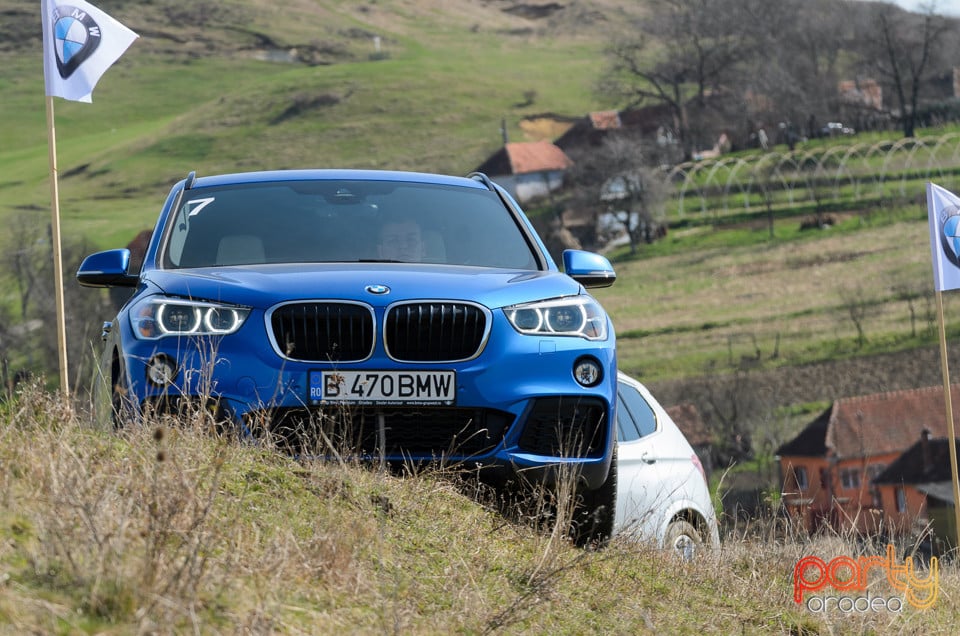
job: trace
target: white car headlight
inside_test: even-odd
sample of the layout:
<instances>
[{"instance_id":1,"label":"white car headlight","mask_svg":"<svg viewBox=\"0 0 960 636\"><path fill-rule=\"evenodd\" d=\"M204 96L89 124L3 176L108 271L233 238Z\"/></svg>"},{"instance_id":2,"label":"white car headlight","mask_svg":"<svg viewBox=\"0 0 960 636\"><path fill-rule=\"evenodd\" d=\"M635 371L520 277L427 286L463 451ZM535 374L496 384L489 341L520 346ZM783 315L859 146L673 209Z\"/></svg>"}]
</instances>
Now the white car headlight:
<instances>
[{"instance_id":1,"label":"white car headlight","mask_svg":"<svg viewBox=\"0 0 960 636\"><path fill-rule=\"evenodd\" d=\"M503 310L513 327L522 334L583 337L589 340L604 340L607 336L607 321L606 316L600 305L589 296L575 296L510 306Z\"/></svg>"},{"instance_id":2,"label":"white car headlight","mask_svg":"<svg viewBox=\"0 0 960 636\"><path fill-rule=\"evenodd\" d=\"M218 336L231 334L238 330L249 314L249 308L240 307L216 303L167 298L160 296L146 298L136 303L129 312L133 332L139 339L152 340L168 336Z\"/></svg>"}]
</instances>

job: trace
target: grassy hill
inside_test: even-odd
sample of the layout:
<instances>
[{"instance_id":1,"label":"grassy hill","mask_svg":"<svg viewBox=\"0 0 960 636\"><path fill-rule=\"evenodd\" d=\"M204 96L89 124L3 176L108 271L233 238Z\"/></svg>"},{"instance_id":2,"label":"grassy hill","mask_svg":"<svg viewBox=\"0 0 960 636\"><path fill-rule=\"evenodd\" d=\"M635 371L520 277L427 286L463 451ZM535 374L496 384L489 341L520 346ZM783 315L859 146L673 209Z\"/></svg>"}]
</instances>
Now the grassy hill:
<instances>
[{"instance_id":1,"label":"grassy hill","mask_svg":"<svg viewBox=\"0 0 960 636\"><path fill-rule=\"evenodd\" d=\"M809 539L788 526L765 523L733 528L720 548L688 564L625 538L602 550L576 549L563 539L563 531L538 503L501 511L477 484L449 467L417 475L395 475L336 462L295 462L270 449L241 445L207 435L202 420L175 428L162 421L118 433L91 428L85 418L37 387L28 387L20 399L0 405L0 634L242 633L247 634L792 634L949 634L955 631L960 580L954 563L941 567L933 607L921 612L904 603L902 611L814 612L794 602L792 572L799 558L883 554L883 548L841 536ZM880 572L870 576L871 598L899 596ZM816 593L837 597L833 588Z\"/></svg>"},{"instance_id":2,"label":"grassy hill","mask_svg":"<svg viewBox=\"0 0 960 636\"><path fill-rule=\"evenodd\" d=\"M577 116L600 106L591 89L604 39L633 5L599 0L575 3L557 10L506 2L379 1L366 4L296 1L279 6L260 0L243 0L224 10L215 2L100 3L100 7L142 35L98 84L91 105L54 100L64 234L90 236L98 245L115 245L152 223L169 184L193 169L199 173L293 167L370 167L466 173L502 145L501 120L512 139L521 139L520 118L547 110ZM5 70L0 85L4 98L0 104L0 221L18 210L49 210L47 139L44 110L40 24L36 10L10 0L0 0L0 14L11 29L0 50Z\"/></svg>"},{"instance_id":3,"label":"grassy hill","mask_svg":"<svg viewBox=\"0 0 960 636\"><path fill-rule=\"evenodd\" d=\"M502 145L501 121L512 139L524 139L521 118L547 112L575 116L606 106L592 91L604 43L643 5L604 0L538 5L499 1L488 3L384 0L365 4L295 1L281 8L260 0L240 0L224 11L217 3L164 1L134 5L116 0L98 5L142 35L99 83L91 105L54 99L63 235L68 240L84 239L92 248L122 246L138 231L151 226L170 184L191 170L206 173L267 168L352 166L466 173ZM798 219L779 220L772 240L763 221L721 227L700 222L673 229L666 240L643 248L638 259L614 252L620 282L598 294L612 312L620 337L620 360L625 369L683 401L685 393L666 383L684 378L760 372L900 351L933 346L928 297L905 297L901 289L927 282L928 253L922 192L916 192L913 204L893 210L882 207L837 215L842 222L825 232L800 232ZM0 81L0 221L8 225L19 216L48 221L50 198L39 17L35 11L10 0L0 0L7 36L0 44L4 73ZM768 411L864 390L854 377L845 377L826 393L820 385L784 404L777 401ZM891 364L885 377L908 383L926 380L903 377L900 364ZM0 300L11 307L18 298L8 280ZM864 311L859 325L850 318L851 309ZM760 423L771 418L761 413L749 416Z\"/></svg>"}]
</instances>

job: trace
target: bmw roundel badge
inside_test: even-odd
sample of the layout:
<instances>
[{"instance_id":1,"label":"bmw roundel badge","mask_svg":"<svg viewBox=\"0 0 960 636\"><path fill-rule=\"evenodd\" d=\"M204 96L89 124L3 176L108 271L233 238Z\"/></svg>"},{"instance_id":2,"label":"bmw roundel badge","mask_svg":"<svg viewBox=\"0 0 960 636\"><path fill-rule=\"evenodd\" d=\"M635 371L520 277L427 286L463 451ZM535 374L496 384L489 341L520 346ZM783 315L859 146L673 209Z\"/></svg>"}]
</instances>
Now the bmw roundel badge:
<instances>
[{"instance_id":1,"label":"bmw roundel badge","mask_svg":"<svg viewBox=\"0 0 960 636\"><path fill-rule=\"evenodd\" d=\"M84 61L92 55L99 45L101 38L101 30L99 26L87 12L71 6L62 5L56 6L52 15L56 62L60 76L65 79L70 77Z\"/></svg>"},{"instance_id":2,"label":"bmw roundel badge","mask_svg":"<svg viewBox=\"0 0 960 636\"><path fill-rule=\"evenodd\" d=\"M954 265L960 267L960 210L955 206L946 206L940 213L940 227L941 231L940 238L941 243L944 253L949 261Z\"/></svg>"},{"instance_id":3,"label":"bmw roundel badge","mask_svg":"<svg viewBox=\"0 0 960 636\"><path fill-rule=\"evenodd\" d=\"M378 284L373 284L365 287L365 290L371 294L380 295L388 294L391 290L386 285Z\"/></svg>"}]
</instances>

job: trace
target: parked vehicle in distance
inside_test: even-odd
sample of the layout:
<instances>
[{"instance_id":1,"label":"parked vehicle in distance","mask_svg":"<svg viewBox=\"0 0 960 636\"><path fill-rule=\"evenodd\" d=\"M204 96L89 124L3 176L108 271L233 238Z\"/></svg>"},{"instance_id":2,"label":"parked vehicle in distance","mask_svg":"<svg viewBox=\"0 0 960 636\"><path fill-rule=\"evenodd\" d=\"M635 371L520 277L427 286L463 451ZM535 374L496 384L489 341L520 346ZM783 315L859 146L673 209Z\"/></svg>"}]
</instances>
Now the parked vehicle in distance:
<instances>
[{"instance_id":1,"label":"parked vehicle in distance","mask_svg":"<svg viewBox=\"0 0 960 636\"><path fill-rule=\"evenodd\" d=\"M719 546L719 529L702 463L681 431L659 403L642 383L620 371L618 379L616 478L617 484L614 535L654 542L659 547L673 550L685 560L692 558L700 546Z\"/></svg>"},{"instance_id":2,"label":"parked vehicle in distance","mask_svg":"<svg viewBox=\"0 0 960 636\"><path fill-rule=\"evenodd\" d=\"M851 127L847 126L840 122L828 122L821 130L821 135L830 137L839 136L854 136L856 131Z\"/></svg>"},{"instance_id":3,"label":"parked vehicle in distance","mask_svg":"<svg viewBox=\"0 0 960 636\"><path fill-rule=\"evenodd\" d=\"M296 453L316 453L395 463L438 462L478 468L481 477L500 483L521 478L550 483L561 465L576 469L586 505L602 510L612 508L608 478L615 438L613 427L617 378L614 328L604 310L585 288L610 286L617 276L606 257L578 250L564 251L562 273L516 202L483 174L460 177L404 172L357 170L292 170L196 177L193 173L173 186L161 211L139 271L128 271L130 251L118 248L87 256L76 275L82 286L123 286L136 290L112 321L105 324L101 377L117 422L138 421L145 413L204 408L216 422L252 437L269 436ZM595 531L609 536L612 514Z\"/></svg>"}]
</instances>

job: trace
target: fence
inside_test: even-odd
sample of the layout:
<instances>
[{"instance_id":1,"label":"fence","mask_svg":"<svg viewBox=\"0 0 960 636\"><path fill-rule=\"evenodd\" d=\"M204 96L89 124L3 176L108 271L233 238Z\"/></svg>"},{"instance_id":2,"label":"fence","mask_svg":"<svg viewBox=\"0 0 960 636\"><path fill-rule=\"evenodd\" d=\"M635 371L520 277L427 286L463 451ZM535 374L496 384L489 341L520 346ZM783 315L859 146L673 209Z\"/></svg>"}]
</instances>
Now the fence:
<instances>
[{"instance_id":1,"label":"fence","mask_svg":"<svg viewBox=\"0 0 960 636\"><path fill-rule=\"evenodd\" d=\"M774 152L732 156L677 165L667 173L677 192L677 198L666 208L670 219L691 219L696 215L718 217L752 212L765 207L809 209L819 211L845 206L877 205L914 200L925 192L923 183L933 181L948 189L955 189L960 179L960 133L955 132L941 135L824 146L781 153Z\"/></svg>"}]
</instances>

